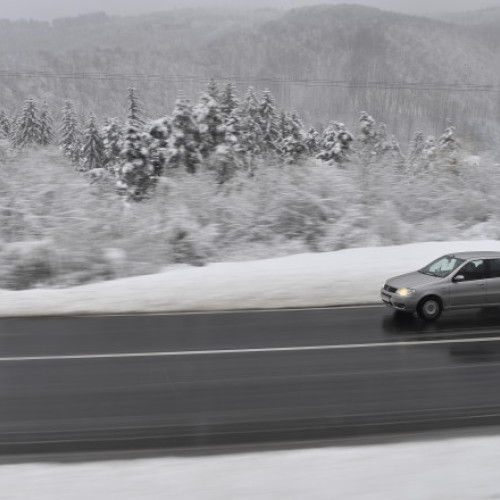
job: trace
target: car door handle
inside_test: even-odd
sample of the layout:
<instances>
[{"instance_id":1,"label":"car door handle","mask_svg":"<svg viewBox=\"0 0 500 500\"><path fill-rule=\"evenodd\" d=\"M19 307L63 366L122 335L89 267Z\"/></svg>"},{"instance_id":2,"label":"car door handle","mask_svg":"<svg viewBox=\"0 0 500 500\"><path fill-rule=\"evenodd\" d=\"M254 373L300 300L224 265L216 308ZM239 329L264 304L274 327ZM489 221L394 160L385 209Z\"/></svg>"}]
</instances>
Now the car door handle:
<instances>
[{"instance_id":1,"label":"car door handle","mask_svg":"<svg viewBox=\"0 0 500 500\"><path fill-rule=\"evenodd\" d=\"M477 286L485 286L485 283L477 283Z\"/></svg>"}]
</instances>

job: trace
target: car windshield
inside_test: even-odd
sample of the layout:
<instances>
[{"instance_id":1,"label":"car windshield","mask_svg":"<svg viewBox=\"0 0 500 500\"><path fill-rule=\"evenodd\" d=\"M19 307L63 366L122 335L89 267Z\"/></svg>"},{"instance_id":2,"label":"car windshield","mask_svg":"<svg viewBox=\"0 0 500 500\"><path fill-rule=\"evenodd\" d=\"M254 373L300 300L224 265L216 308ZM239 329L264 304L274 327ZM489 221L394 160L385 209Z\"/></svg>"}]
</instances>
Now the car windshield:
<instances>
[{"instance_id":1,"label":"car windshield","mask_svg":"<svg viewBox=\"0 0 500 500\"><path fill-rule=\"evenodd\" d=\"M447 276L461 265L465 260L457 258L453 256L444 256L440 258L430 263L430 264L419 270L420 273L432 276L441 277L445 277Z\"/></svg>"}]
</instances>

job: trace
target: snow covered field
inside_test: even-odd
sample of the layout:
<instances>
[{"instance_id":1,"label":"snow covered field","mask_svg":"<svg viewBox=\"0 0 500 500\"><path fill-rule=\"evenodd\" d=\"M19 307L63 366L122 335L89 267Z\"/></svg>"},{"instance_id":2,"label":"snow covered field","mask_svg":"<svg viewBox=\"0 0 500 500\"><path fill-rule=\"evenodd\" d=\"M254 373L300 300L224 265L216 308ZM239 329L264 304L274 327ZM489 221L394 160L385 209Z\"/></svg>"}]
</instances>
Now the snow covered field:
<instances>
[{"instance_id":1,"label":"snow covered field","mask_svg":"<svg viewBox=\"0 0 500 500\"><path fill-rule=\"evenodd\" d=\"M454 438L425 441L284 451L278 451L189 458L180 457L73 464L44 464L8 465L0 467L0 499L5 500L138 500L167 498L175 500L304 500L364 499L399 500L449 500L453 499L474 500L499 498L500 437L483 436L471 438Z\"/></svg>"},{"instance_id":2,"label":"snow covered field","mask_svg":"<svg viewBox=\"0 0 500 500\"><path fill-rule=\"evenodd\" d=\"M389 277L418 269L443 254L469 250L487 250L500 251L500 241L453 241L420 243L388 247L359 248L323 253L312 253L265 260L214 264L204 267L177 267L158 274L130 278L65 289L41 289L22 291L0 291L0 316L153 313L250 309L291 308L380 303L379 292L382 283Z\"/></svg>"}]
</instances>

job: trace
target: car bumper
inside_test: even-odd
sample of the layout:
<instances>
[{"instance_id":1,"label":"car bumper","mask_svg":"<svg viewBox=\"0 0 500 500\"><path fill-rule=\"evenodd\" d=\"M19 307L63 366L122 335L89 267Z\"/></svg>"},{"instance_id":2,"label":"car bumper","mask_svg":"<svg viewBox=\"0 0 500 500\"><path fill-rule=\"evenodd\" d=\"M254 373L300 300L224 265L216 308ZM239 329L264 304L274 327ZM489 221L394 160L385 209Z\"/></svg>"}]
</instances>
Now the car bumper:
<instances>
[{"instance_id":1,"label":"car bumper","mask_svg":"<svg viewBox=\"0 0 500 500\"><path fill-rule=\"evenodd\" d=\"M381 299L385 305L394 309L402 311L411 312L415 312L417 308L418 300L414 297L403 297L394 293L391 293L383 289L381 291Z\"/></svg>"}]
</instances>

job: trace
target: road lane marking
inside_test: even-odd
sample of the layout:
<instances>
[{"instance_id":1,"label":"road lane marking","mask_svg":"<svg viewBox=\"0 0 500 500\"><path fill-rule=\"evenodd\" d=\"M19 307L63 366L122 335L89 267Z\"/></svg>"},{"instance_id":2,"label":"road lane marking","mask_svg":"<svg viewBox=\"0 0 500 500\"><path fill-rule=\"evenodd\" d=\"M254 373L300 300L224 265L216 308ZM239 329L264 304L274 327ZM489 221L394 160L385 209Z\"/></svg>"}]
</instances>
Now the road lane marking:
<instances>
[{"instance_id":1,"label":"road lane marking","mask_svg":"<svg viewBox=\"0 0 500 500\"><path fill-rule=\"evenodd\" d=\"M242 354L265 353L296 352L319 351L328 351L354 349L379 348L419 346L431 345L450 344L484 343L500 342L500 337L456 339L450 339L372 343L355 344L302 346L235 349L201 350L173 351L165 351L134 353L83 354L65 355L32 356L0 357L0 362L50 361L67 360L108 359L135 358L170 357L178 357L212 355Z\"/></svg>"}]
</instances>

